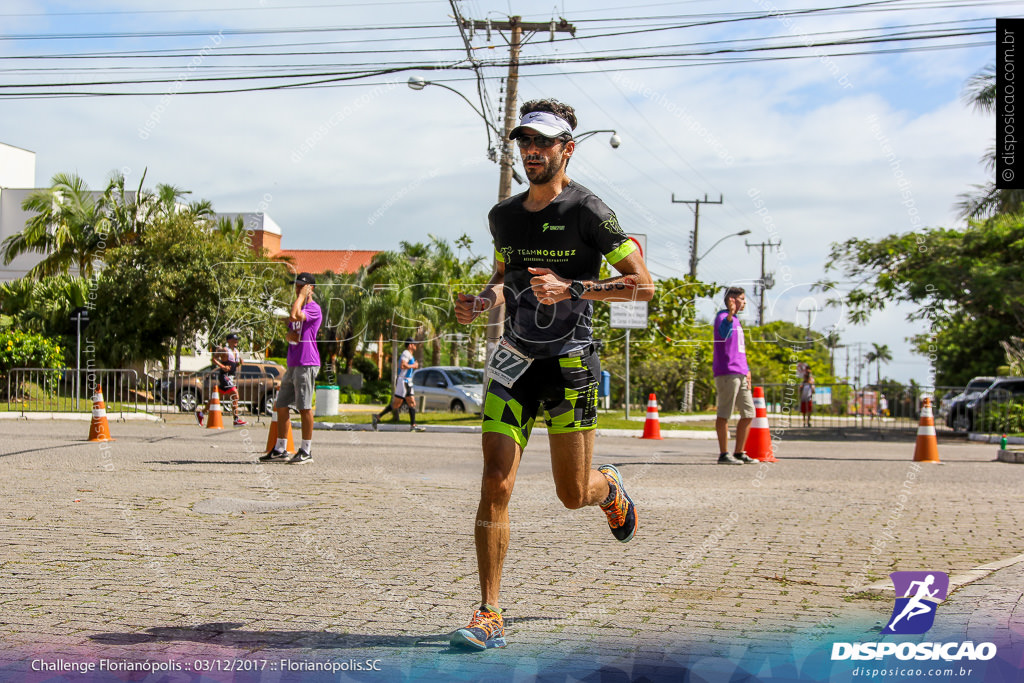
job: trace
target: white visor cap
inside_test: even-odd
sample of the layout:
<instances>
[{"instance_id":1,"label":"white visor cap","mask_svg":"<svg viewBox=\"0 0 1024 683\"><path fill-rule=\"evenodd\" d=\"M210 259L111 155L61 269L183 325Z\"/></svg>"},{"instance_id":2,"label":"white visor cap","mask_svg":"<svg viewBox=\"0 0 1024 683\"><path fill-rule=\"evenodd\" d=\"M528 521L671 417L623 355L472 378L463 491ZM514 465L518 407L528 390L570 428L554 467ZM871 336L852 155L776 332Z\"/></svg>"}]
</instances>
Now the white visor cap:
<instances>
[{"instance_id":1,"label":"white visor cap","mask_svg":"<svg viewBox=\"0 0 1024 683\"><path fill-rule=\"evenodd\" d=\"M547 137L555 138L565 134L572 135L572 128L566 120L550 112L542 111L536 111L525 114L521 119L519 125L510 132L509 139L514 140L522 134L524 128L530 128Z\"/></svg>"}]
</instances>

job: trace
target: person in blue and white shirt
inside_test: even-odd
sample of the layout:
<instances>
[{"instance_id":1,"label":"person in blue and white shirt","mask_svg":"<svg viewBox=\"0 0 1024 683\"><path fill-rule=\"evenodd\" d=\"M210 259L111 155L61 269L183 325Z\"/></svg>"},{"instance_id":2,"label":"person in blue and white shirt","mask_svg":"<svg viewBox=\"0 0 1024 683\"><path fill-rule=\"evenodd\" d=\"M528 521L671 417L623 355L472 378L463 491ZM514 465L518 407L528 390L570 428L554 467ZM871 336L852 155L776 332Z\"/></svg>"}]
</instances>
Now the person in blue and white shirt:
<instances>
[{"instance_id":1,"label":"person in blue and white shirt","mask_svg":"<svg viewBox=\"0 0 1024 683\"><path fill-rule=\"evenodd\" d=\"M418 342L409 338L405 343L406 348L399 357L399 370L396 378L394 391L391 402L379 413L372 416L373 427L376 431L381 420L387 413L392 412L396 422L403 403L407 405L410 414L411 424L410 431L423 431L424 428L416 424L416 410L412 376L415 369L420 366L414 355Z\"/></svg>"}]
</instances>

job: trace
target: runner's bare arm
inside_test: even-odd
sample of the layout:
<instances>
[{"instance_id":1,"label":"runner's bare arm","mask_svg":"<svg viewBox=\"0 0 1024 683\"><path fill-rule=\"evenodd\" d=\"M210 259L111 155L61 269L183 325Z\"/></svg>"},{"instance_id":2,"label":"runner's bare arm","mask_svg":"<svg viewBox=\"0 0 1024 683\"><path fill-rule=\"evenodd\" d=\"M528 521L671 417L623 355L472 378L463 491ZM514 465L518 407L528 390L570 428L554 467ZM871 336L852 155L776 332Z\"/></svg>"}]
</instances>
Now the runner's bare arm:
<instances>
[{"instance_id":1,"label":"runner's bare arm","mask_svg":"<svg viewBox=\"0 0 1024 683\"><path fill-rule=\"evenodd\" d=\"M612 266L622 275L597 281L583 281L584 288L582 299L598 301L648 301L653 298L654 286L649 271L638 252L633 252ZM544 304L550 304L570 298L569 286L572 281L557 275L548 268L529 268L534 277L530 280L533 290L539 301Z\"/></svg>"},{"instance_id":2,"label":"runner's bare arm","mask_svg":"<svg viewBox=\"0 0 1024 683\"><path fill-rule=\"evenodd\" d=\"M495 260L495 267L491 277L479 295L475 296L462 293L458 293L455 309L456 318L459 323L466 324L470 323L481 313L504 303L503 291L504 273L504 263Z\"/></svg>"}]
</instances>

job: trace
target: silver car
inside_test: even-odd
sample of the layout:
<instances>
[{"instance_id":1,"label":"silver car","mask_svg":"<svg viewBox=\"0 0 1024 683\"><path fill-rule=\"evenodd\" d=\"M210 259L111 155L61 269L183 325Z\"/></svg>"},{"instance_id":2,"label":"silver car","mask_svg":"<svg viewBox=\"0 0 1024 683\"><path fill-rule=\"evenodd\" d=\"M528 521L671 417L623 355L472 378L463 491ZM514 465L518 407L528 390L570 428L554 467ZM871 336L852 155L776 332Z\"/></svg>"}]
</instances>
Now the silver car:
<instances>
[{"instance_id":1,"label":"silver car","mask_svg":"<svg viewBox=\"0 0 1024 683\"><path fill-rule=\"evenodd\" d=\"M414 390L418 402L424 410L436 410L460 413L467 412L479 413L482 411L484 370L454 366L435 366L416 370L413 375Z\"/></svg>"}]
</instances>

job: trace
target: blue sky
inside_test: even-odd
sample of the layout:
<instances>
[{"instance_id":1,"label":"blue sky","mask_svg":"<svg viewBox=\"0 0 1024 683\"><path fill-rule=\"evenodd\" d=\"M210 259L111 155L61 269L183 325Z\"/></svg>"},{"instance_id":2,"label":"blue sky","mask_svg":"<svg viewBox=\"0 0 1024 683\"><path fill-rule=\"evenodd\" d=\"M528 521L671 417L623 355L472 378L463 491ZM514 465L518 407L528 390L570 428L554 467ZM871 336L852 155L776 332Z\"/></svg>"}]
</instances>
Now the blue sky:
<instances>
[{"instance_id":1,"label":"blue sky","mask_svg":"<svg viewBox=\"0 0 1024 683\"><path fill-rule=\"evenodd\" d=\"M768 320L808 321L797 309L823 306L825 298L808 288L822 277L830 243L854 237L876 237L913 228L903 192L909 188L922 225L954 226L956 195L987 179L978 161L992 140L992 122L967 108L959 97L965 80L994 58L994 47L652 69L649 61L522 68L519 99L553 96L575 105L582 130L617 129L623 143L615 150L601 134L580 145L569 175L604 197L628 231L647 234L651 270L662 277L686 273L692 210L670 199L724 198L724 204L701 207L700 252L727 235L749 228L751 242L781 239L781 249L766 260L780 284L768 293ZM413 74L445 82L475 100L475 84L466 71L406 71L344 87L218 95L194 95L152 96L6 100L0 108L0 141L37 152L37 185L57 172L76 171L97 189L115 168L135 179L148 168L147 184L172 183L212 201L219 212L253 211L262 204L283 228L286 248L389 249L434 235L452 240L469 233L477 253L489 253L485 214L497 197L497 166L488 160L484 125L462 100L438 87L412 91L404 83ZM0 41L0 56L135 49L182 48L181 57L160 61L162 77L183 78L183 87L200 87L188 65L241 64L218 55L246 44L347 40L348 49L459 48L448 2L331 3L324 0L179 2L37 2L14 0L3 5L2 35L204 29L205 36ZM793 43L831 32L1011 15L1013 3L893 3L883 11L766 19L595 39L612 25L592 19L773 11L829 6L806 1L657 2L628 6L620 1L459 2L465 17L500 20L513 11L529 22L561 16L577 24L576 40L548 43L541 35L524 47L523 56L560 59L580 53L771 36ZM923 328L905 323L903 308L877 314L868 325L853 326L833 307L816 315L815 329L839 325L844 342L889 343L896 360L882 371L899 380L930 381L929 366L904 340ZM719 283L749 283L759 275L760 253L731 236L699 262L700 276ZM385 31L264 36L230 36L230 29L436 24L441 27L395 34ZM58 75L9 71L28 64L3 59L0 83L17 84ZM485 69L490 101L497 107L502 69ZM506 54L496 35L490 51L479 33L473 43L485 58ZM295 64L294 58L262 59L267 68ZM120 72L61 74L82 81ZM946 41L991 43L991 35ZM128 63L94 59L91 66L124 66ZM32 67L68 66L66 62L35 62ZM133 13L60 15L107 10Z\"/></svg>"}]
</instances>

